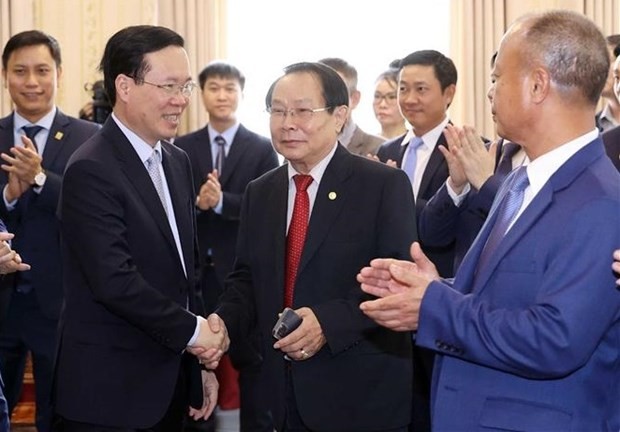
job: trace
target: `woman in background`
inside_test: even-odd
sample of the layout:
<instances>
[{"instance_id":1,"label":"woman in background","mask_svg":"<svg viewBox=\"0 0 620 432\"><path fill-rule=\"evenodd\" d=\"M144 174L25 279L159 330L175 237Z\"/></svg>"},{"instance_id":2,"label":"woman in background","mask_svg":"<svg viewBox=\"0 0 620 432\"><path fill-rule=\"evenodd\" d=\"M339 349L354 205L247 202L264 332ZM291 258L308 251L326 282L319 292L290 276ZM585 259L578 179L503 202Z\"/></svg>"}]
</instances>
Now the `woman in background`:
<instances>
[{"instance_id":1,"label":"woman in background","mask_svg":"<svg viewBox=\"0 0 620 432\"><path fill-rule=\"evenodd\" d=\"M391 68L380 74L376 81L376 84L373 103L373 108L375 116L381 125L381 130L379 134L387 139L395 138L406 133L405 119L401 115L397 101L398 79L398 69Z\"/></svg>"}]
</instances>

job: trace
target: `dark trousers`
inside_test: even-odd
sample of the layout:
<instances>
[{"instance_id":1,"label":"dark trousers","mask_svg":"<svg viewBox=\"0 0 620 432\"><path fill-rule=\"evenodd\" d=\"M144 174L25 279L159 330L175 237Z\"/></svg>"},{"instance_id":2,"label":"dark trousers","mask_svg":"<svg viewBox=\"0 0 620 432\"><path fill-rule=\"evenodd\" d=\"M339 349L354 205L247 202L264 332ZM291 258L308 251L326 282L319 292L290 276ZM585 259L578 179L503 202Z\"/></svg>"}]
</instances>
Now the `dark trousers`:
<instances>
[{"instance_id":1,"label":"dark trousers","mask_svg":"<svg viewBox=\"0 0 620 432\"><path fill-rule=\"evenodd\" d=\"M239 372L240 416L240 432L270 432L274 430L272 417L270 411L269 383L265 382L261 366L262 362L259 356L249 341L238 341L232 341L229 353L234 366ZM201 288L207 314L211 313L217 307L217 300L222 291L222 287L217 276L216 271L211 259L208 259L202 268L201 283ZM184 432L215 432L215 424L214 415L205 421L194 421L189 418Z\"/></svg>"},{"instance_id":2,"label":"dark trousers","mask_svg":"<svg viewBox=\"0 0 620 432\"><path fill-rule=\"evenodd\" d=\"M182 366L180 370L171 403L162 419L154 425L150 427L142 429L112 427L86 423L73 421L68 419L60 419L59 432L180 432L183 430L185 418L189 408L189 388L186 373L186 369Z\"/></svg>"},{"instance_id":3,"label":"dark trousers","mask_svg":"<svg viewBox=\"0 0 620 432\"><path fill-rule=\"evenodd\" d=\"M286 384L286 396L285 423L284 428L280 432L321 432L314 430L308 428L303 421L299 413L294 392L294 384L291 376L290 369L287 369ZM407 427L377 431L375 432L407 432Z\"/></svg>"},{"instance_id":4,"label":"dark trousers","mask_svg":"<svg viewBox=\"0 0 620 432\"><path fill-rule=\"evenodd\" d=\"M0 331L0 369L5 385L5 392L10 414L20 398L27 355L28 351L32 353L33 372L35 383L36 413L35 419L38 432L46 432L52 430L52 414L51 400L53 369L57 330L57 320L48 318L42 314L38 304L35 291L33 290L26 294L13 292L6 320Z\"/></svg>"}]
</instances>

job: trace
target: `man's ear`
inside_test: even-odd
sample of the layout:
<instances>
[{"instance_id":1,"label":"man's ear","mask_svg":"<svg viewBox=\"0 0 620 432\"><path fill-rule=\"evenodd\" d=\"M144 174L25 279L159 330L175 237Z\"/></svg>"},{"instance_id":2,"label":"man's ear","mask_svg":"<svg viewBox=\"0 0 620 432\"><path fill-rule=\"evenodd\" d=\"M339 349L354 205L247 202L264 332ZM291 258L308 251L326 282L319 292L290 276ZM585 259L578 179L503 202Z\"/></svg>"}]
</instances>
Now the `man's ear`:
<instances>
[{"instance_id":1,"label":"man's ear","mask_svg":"<svg viewBox=\"0 0 620 432\"><path fill-rule=\"evenodd\" d=\"M343 128L348 117L349 109L346 105L342 105L334 109L334 115L336 119L336 132L339 133L341 132Z\"/></svg>"},{"instance_id":2,"label":"man's ear","mask_svg":"<svg viewBox=\"0 0 620 432\"><path fill-rule=\"evenodd\" d=\"M551 86L551 79L549 74L547 70L541 67L537 67L532 70L529 77L530 84L529 88L530 96L534 103L539 103L545 100L550 90Z\"/></svg>"},{"instance_id":3,"label":"man's ear","mask_svg":"<svg viewBox=\"0 0 620 432\"><path fill-rule=\"evenodd\" d=\"M115 80L116 97L122 101L126 101L129 95L131 88L134 83L133 79L124 74L118 74Z\"/></svg>"}]
</instances>

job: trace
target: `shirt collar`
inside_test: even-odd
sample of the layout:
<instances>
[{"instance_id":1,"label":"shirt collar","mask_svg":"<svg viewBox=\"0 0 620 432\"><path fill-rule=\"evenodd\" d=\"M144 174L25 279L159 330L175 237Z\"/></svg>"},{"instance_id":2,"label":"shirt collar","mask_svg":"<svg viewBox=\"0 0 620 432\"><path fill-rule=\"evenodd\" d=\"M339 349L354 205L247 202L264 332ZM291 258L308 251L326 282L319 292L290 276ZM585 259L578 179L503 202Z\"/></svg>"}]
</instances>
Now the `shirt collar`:
<instances>
[{"instance_id":1,"label":"shirt collar","mask_svg":"<svg viewBox=\"0 0 620 432\"><path fill-rule=\"evenodd\" d=\"M336 142L333 147L329 154L324 157L308 174L312 176L314 181L319 184L325 171L335 152L339 144ZM295 170L289 162L287 165L289 182L291 182L294 175L301 174Z\"/></svg>"},{"instance_id":2,"label":"shirt collar","mask_svg":"<svg viewBox=\"0 0 620 432\"><path fill-rule=\"evenodd\" d=\"M143 164L145 164L146 160L150 158L154 150L161 152L161 143L159 140L154 147L149 144L128 128L122 123L113 112L111 115L112 118L127 138L134 149L138 155Z\"/></svg>"},{"instance_id":3,"label":"shirt collar","mask_svg":"<svg viewBox=\"0 0 620 432\"><path fill-rule=\"evenodd\" d=\"M57 108L55 105L49 112L35 123L34 124L29 121L22 116L16 111L14 113L14 129L19 132L23 126L40 125L48 131L50 130L57 112Z\"/></svg>"},{"instance_id":4,"label":"shirt collar","mask_svg":"<svg viewBox=\"0 0 620 432\"><path fill-rule=\"evenodd\" d=\"M238 130L240 123L238 122L234 124L234 125L222 132L216 131L209 123L207 126L210 141L211 145L215 145L214 138L219 135L223 137L226 141L226 147L229 147L233 140Z\"/></svg>"},{"instance_id":5,"label":"shirt collar","mask_svg":"<svg viewBox=\"0 0 620 432\"><path fill-rule=\"evenodd\" d=\"M432 151L436 146L439 139L445 128L449 122L447 115L437 126L429 131L425 134L420 137L424 143L422 147L426 147ZM407 145L414 136L417 136L414 129L410 130L401 143L402 146Z\"/></svg>"},{"instance_id":6,"label":"shirt collar","mask_svg":"<svg viewBox=\"0 0 620 432\"><path fill-rule=\"evenodd\" d=\"M540 191L554 173L569 159L582 148L598 137L599 133L598 129L593 130L570 141L540 156L534 160L529 162L527 169L528 177L530 184L531 191L534 195Z\"/></svg>"}]
</instances>

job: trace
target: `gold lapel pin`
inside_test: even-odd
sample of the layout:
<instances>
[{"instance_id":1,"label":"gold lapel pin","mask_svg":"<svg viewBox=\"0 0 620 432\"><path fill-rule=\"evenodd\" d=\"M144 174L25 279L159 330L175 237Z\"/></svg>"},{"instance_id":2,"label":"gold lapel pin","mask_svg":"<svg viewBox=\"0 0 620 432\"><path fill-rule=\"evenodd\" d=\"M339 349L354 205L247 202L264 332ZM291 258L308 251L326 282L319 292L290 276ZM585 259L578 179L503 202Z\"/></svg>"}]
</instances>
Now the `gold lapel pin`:
<instances>
[{"instance_id":1,"label":"gold lapel pin","mask_svg":"<svg viewBox=\"0 0 620 432\"><path fill-rule=\"evenodd\" d=\"M60 140L62 139L64 135L63 132L59 131L54 135L54 137L56 140Z\"/></svg>"},{"instance_id":2,"label":"gold lapel pin","mask_svg":"<svg viewBox=\"0 0 620 432\"><path fill-rule=\"evenodd\" d=\"M337 197L337 196L336 192L332 192L334 191L330 192L329 192L328 196L329 200L333 200L332 201L336 199Z\"/></svg>"}]
</instances>

